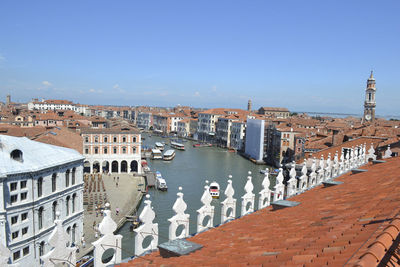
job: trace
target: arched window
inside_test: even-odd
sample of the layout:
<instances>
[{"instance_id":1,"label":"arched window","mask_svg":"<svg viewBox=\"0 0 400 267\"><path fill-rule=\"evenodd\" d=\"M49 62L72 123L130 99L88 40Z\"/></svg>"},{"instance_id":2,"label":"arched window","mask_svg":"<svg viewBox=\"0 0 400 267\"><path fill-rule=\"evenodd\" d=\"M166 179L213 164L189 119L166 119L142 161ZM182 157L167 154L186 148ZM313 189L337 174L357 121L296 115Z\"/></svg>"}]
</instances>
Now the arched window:
<instances>
[{"instance_id":1,"label":"arched window","mask_svg":"<svg viewBox=\"0 0 400 267\"><path fill-rule=\"evenodd\" d=\"M69 195L66 199L66 216L69 216L69 207L70 197Z\"/></svg>"},{"instance_id":2,"label":"arched window","mask_svg":"<svg viewBox=\"0 0 400 267\"><path fill-rule=\"evenodd\" d=\"M117 147L113 147L113 153L116 154L117 154Z\"/></svg>"},{"instance_id":3,"label":"arched window","mask_svg":"<svg viewBox=\"0 0 400 267\"><path fill-rule=\"evenodd\" d=\"M43 256L45 251L45 242L43 241L39 243L39 256Z\"/></svg>"},{"instance_id":4,"label":"arched window","mask_svg":"<svg viewBox=\"0 0 400 267\"><path fill-rule=\"evenodd\" d=\"M76 168L73 168L72 171L72 185L76 184L75 183L75 178Z\"/></svg>"},{"instance_id":5,"label":"arched window","mask_svg":"<svg viewBox=\"0 0 400 267\"><path fill-rule=\"evenodd\" d=\"M136 147L132 147L132 153L135 154L136 152Z\"/></svg>"},{"instance_id":6,"label":"arched window","mask_svg":"<svg viewBox=\"0 0 400 267\"><path fill-rule=\"evenodd\" d=\"M72 233L71 239L73 244L74 243L75 245L76 239L76 230L77 226L75 223L72 228L72 232L71 235Z\"/></svg>"},{"instance_id":7,"label":"arched window","mask_svg":"<svg viewBox=\"0 0 400 267\"><path fill-rule=\"evenodd\" d=\"M52 192L55 192L56 190L56 185L57 175L55 172L52 176Z\"/></svg>"},{"instance_id":8,"label":"arched window","mask_svg":"<svg viewBox=\"0 0 400 267\"><path fill-rule=\"evenodd\" d=\"M69 187L69 182L70 170L67 170L65 174L65 186L68 187Z\"/></svg>"},{"instance_id":9,"label":"arched window","mask_svg":"<svg viewBox=\"0 0 400 267\"><path fill-rule=\"evenodd\" d=\"M125 144L126 140L126 136L123 136L122 138L122 142L124 142Z\"/></svg>"},{"instance_id":10,"label":"arched window","mask_svg":"<svg viewBox=\"0 0 400 267\"><path fill-rule=\"evenodd\" d=\"M43 209L44 211L43 207L40 207L38 211L38 226L39 230L43 228Z\"/></svg>"},{"instance_id":11,"label":"arched window","mask_svg":"<svg viewBox=\"0 0 400 267\"><path fill-rule=\"evenodd\" d=\"M17 149L13 150L10 154L10 157L14 160L21 162L23 161L23 154L21 150Z\"/></svg>"},{"instance_id":12,"label":"arched window","mask_svg":"<svg viewBox=\"0 0 400 267\"><path fill-rule=\"evenodd\" d=\"M57 201L54 201L52 205L52 215L53 221L57 219L56 217L57 207Z\"/></svg>"},{"instance_id":13,"label":"arched window","mask_svg":"<svg viewBox=\"0 0 400 267\"><path fill-rule=\"evenodd\" d=\"M117 137L115 135L113 138L113 142L117 143L115 142L117 142Z\"/></svg>"},{"instance_id":14,"label":"arched window","mask_svg":"<svg viewBox=\"0 0 400 267\"><path fill-rule=\"evenodd\" d=\"M97 143L98 143L99 139L99 137L97 136L94 137L94 142Z\"/></svg>"},{"instance_id":15,"label":"arched window","mask_svg":"<svg viewBox=\"0 0 400 267\"><path fill-rule=\"evenodd\" d=\"M108 141L108 137L104 137L104 142L107 143Z\"/></svg>"},{"instance_id":16,"label":"arched window","mask_svg":"<svg viewBox=\"0 0 400 267\"><path fill-rule=\"evenodd\" d=\"M71 232L71 227L68 227L66 231L68 235L69 237ZM69 240L66 244L68 247L70 244Z\"/></svg>"},{"instance_id":17,"label":"arched window","mask_svg":"<svg viewBox=\"0 0 400 267\"><path fill-rule=\"evenodd\" d=\"M85 136L85 141L86 143L89 142L89 137L87 136Z\"/></svg>"},{"instance_id":18,"label":"arched window","mask_svg":"<svg viewBox=\"0 0 400 267\"><path fill-rule=\"evenodd\" d=\"M106 154L108 153L108 151L107 147L104 147L103 149L103 153Z\"/></svg>"},{"instance_id":19,"label":"arched window","mask_svg":"<svg viewBox=\"0 0 400 267\"><path fill-rule=\"evenodd\" d=\"M76 203L76 194L73 194L72 199L72 213L75 213Z\"/></svg>"},{"instance_id":20,"label":"arched window","mask_svg":"<svg viewBox=\"0 0 400 267\"><path fill-rule=\"evenodd\" d=\"M40 176L37 182L37 193L38 197L41 197L43 192L43 178L41 177Z\"/></svg>"},{"instance_id":21,"label":"arched window","mask_svg":"<svg viewBox=\"0 0 400 267\"><path fill-rule=\"evenodd\" d=\"M137 141L136 137L133 137L133 141L134 143L137 142L136 139Z\"/></svg>"},{"instance_id":22,"label":"arched window","mask_svg":"<svg viewBox=\"0 0 400 267\"><path fill-rule=\"evenodd\" d=\"M126 154L126 147L122 147L122 153L125 154Z\"/></svg>"},{"instance_id":23,"label":"arched window","mask_svg":"<svg viewBox=\"0 0 400 267\"><path fill-rule=\"evenodd\" d=\"M94 154L98 154L99 150L98 147L94 147Z\"/></svg>"}]
</instances>

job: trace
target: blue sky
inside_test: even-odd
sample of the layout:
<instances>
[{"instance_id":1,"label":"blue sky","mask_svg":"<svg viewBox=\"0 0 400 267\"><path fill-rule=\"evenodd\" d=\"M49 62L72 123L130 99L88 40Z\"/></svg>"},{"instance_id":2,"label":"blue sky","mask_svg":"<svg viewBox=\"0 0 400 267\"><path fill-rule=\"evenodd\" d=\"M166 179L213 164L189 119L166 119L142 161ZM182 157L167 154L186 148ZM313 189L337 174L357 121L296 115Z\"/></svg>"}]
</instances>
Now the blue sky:
<instances>
[{"instance_id":1,"label":"blue sky","mask_svg":"<svg viewBox=\"0 0 400 267\"><path fill-rule=\"evenodd\" d=\"M71 1L14 1L2 0L0 4L0 98L5 102L5 96L10 93L14 101L28 101L33 97L67 99L80 103L95 104L142 105L161 106L189 105L197 107L225 107L246 108L248 99L252 100L254 109L263 106L281 106L296 110L362 113L365 87L370 70L374 70L377 83L377 114L385 115L390 114L399 115L400 90L400 1L332 1L288 1Z\"/></svg>"}]
</instances>

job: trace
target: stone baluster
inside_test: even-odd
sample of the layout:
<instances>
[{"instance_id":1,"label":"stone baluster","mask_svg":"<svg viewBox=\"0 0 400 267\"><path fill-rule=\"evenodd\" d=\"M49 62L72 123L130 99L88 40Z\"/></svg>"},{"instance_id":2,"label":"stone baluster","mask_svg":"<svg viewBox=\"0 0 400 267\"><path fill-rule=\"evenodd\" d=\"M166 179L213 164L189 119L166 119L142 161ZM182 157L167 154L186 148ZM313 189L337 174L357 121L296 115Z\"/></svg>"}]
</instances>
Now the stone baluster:
<instances>
[{"instance_id":1,"label":"stone baluster","mask_svg":"<svg viewBox=\"0 0 400 267\"><path fill-rule=\"evenodd\" d=\"M104 212L105 216L99 225L99 231L102 236L99 239L91 243L94 247L94 267L107 266L111 264L117 264L121 262L121 245L122 235L114 235L114 231L117 229L117 225L111 217L110 204L106 202L106 208ZM102 257L105 251L110 248L114 250L114 254L112 259L105 264L102 261Z\"/></svg>"},{"instance_id":2,"label":"stone baluster","mask_svg":"<svg viewBox=\"0 0 400 267\"><path fill-rule=\"evenodd\" d=\"M312 161L311 170L311 172L309 178L309 187L315 187L317 183L317 179L316 166L316 158L314 157Z\"/></svg>"},{"instance_id":3,"label":"stone baluster","mask_svg":"<svg viewBox=\"0 0 400 267\"><path fill-rule=\"evenodd\" d=\"M359 164L360 166L364 164L363 151L363 145L362 143L359 147Z\"/></svg>"},{"instance_id":4,"label":"stone baluster","mask_svg":"<svg viewBox=\"0 0 400 267\"><path fill-rule=\"evenodd\" d=\"M332 166L331 153L328 153L328 158L326 162L326 166L325 171L324 181L331 179L332 173Z\"/></svg>"},{"instance_id":5,"label":"stone baluster","mask_svg":"<svg viewBox=\"0 0 400 267\"><path fill-rule=\"evenodd\" d=\"M271 191L269 187L270 185L269 175L269 171L270 170L266 169L264 180L263 179L262 185L263 189L260 191L259 196L260 194L259 201L259 209L262 209L270 205L271 197Z\"/></svg>"},{"instance_id":6,"label":"stone baluster","mask_svg":"<svg viewBox=\"0 0 400 267\"><path fill-rule=\"evenodd\" d=\"M147 251L151 251L156 249L158 244L158 224L152 222L155 218L155 213L151 206L150 194L147 194L144 203L145 205L138 219L143 223L139 227L134 230L135 234L135 254L139 256ZM147 247L143 247L143 243L144 239L149 236L151 237L151 242Z\"/></svg>"},{"instance_id":7,"label":"stone baluster","mask_svg":"<svg viewBox=\"0 0 400 267\"><path fill-rule=\"evenodd\" d=\"M229 175L227 188L226 189L224 193L226 197L226 199L220 204L222 204L221 209L221 224L225 223L227 221L235 218L236 216L236 199L233 198L234 192L234 190L232 184L232 175Z\"/></svg>"},{"instance_id":8,"label":"stone baluster","mask_svg":"<svg viewBox=\"0 0 400 267\"><path fill-rule=\"evenodd\" d=\"M287 189L286 187L287 193L287 197L290 197L296 194L297 192L297 185L298 181L296 177L295 162L293 162L292 165L291 169L289 173L289 176L290 178L287 183Z\"/></svg>"},{"instance_id":9,"label":"stone baluster","mask_svg":"<svg viewBox=\"0 0 400 267\"><path fill-rule=\"evenodd\" d=\"M179 187L179 191L177 194L177 199L173 205L173 209L175 213L175 215L169 219L168 219L170 223L169 230L169 240L173 240L178 239L185 238L190 235L189 234L189 221L190 215L185 213L184 213L187 207L187 205L183 199L182 187ZM176 233L177 228L182 225L184 228L179 236Z\"/></svg>"},{"instance_id":10,"label":"stone baluster","mask_svg":"<svg viewBox=\"0 0 400 267\"><path fill-rule=\"evenodd\" d=\"M201 203L202 201L203 205L200 209L197 210L198 215L197 220L197 232L200 232L205 230L211 228L213 224L214 212L214 206L211 205L212 199L212 197L209 191L208 181L206 181L206 186L204 186L204 190L203 194L201 198ZM207 219L205 224L204 225L204 220L208 217L208 222Z\"/></svg>"},{"instance_id":11,"label":"stone baluster","mask_svg":"<svg viewBox=\"0 0 400 267\"><path fill-rule=\"evenodd\" d=\"M245 192L245 193L242 197L242 204L241 215L243 216L248 214L252 212L254 212L254 206L255 194L252 192L254 188L252 181L251 173L249 170L248 174L247 181L244 188Z\"/></svg>"},{"instance_id":12,"label":"stone baluster","mask_svg":"<svg viewBox=\"0 0 400 267\"><path fill-rule=\"evenodd\" d=\"M339 170L338 152L339 151L336 151L333 162L332 175L332 177L334 177L338 176Z\"/></svg>"},{"instance_id":13,"label":"stone baluster","mask_svg":"<svg viewBox=\"0 0 400 267\"><path fill-rule=\"evenodd\" d=\"M362 156L363 164L367 163L367 159L366 156L367 158L366 147L366 143L364 143L362 153L363 155Z\"/></svg>"},{"instance_id":14,"label":"stone baluster","mask_svg":"<svg viewBox=\"0 0 400 267\"><path fill-rule=\"evenodd\" d=\"M0 266L9 267L19 267L20 265L19 263L11 264L9 264L10 259L12 254L10 250L1 242L0 243Z\"/></svg>"},{"instance_id":15,"label":"stone baluster","mask_svg":"<svg viewBox=\"0 0 400 267\"><path fill-rule=\"evenodd\" d=\"M354 146L352 146L350 152L350 169L356 168L355 167L355 163L354 158L355 160Z\"/></svg>"},{"instance_id":16,"label":"stone baluster","mask_svg":"<svg viewBox=\"0 0 400 267\"><path fill-rule=\"evenodd\" d=\"M387 158L391 158L392 152L390 148L390 145L388 145L387 149L384 154L383 158L386 159Z\"/></svg>"},{"instance_id":17,"label":"stone baluster","mask_svg":"<svg viewBox=\"0 0 400 267\"><path fill-rule=\"evenodd\" d=\"M369 160L369 159L376 160L376 158L375 151L373 147L373 143L371 143L371 146L366 157L366 162L370 161Z\"/></svg>"},{"instance_id":18,"label":"stone baluster","mask_svg":"<svg viewBox=\"0 0 400 267\"><path fill-rule=\"evenodd\" d=\"M344 173L345 171L345 159L343 149L342 150L340 158L339 168L338 175L340 175Z\"/></svg>"},{"instance_id":19,"label":"stone baluster","mask_svg":"<svg viewBox=\"0 0 400 267\"><path fill-rule=\"evenodd\" d=\"M308 182L307 169L306 159L304 159L304 162L301 171L302 175L300 177L299 186L298 190L301 192L303 192L308 189L309 186L307 182Z\"/></svg>"},{"instance_id":20,"label":"stone baluster","mask_svg":"<svg viewBox=\"0 0 400 267\"><path fill-rule=\"evenodd\" d=\"M345 162L344 166L345 164L344 172L346 172L350 170L350 150L348 150L345 156Z\"/></svg>"},{"instance_id":21,"label":"stone baluster","mask_svg":"<svg viewBox=\"0 0 400 267\"><path fill-rule=\"evenodd\" d=\"M71 247L67 246L71 241L69 236L64 229L62 223L64 222L58 218L61 216L59 211L57 211L56 214L57 217L55 221L55 227L52 233L50 234L48 243L54 248L44 255L40 257L43 262L43 266L46 267L54 266L63 264L63 266L75 266L76 262L76 247Z\"/></svg>"},{"instance_id":22,"label":"stone baluster","mask_svg":"<svg viewBox=\"0 0 400 267\"><path fill-rule=\"evenodd\" d=\"M279 173L276 178L276 184L274 188L274 201L281 200L285 199L284 198L285 186L283 183L284 178L283 173L283 169L281 168L279 168Z\"/></svg>"},{"instance_id":23,"label":"stone baluster","mask_svg":"<svg viewBox=\"0 0 400 267\"><path fill-rule=\"evenodd\" d=\"M324 180L325 174L325 164L323 155L321 155L321 159L319 161L319 170L317 172L317 185L321 184Z\"/></svg>"}]
</instances>

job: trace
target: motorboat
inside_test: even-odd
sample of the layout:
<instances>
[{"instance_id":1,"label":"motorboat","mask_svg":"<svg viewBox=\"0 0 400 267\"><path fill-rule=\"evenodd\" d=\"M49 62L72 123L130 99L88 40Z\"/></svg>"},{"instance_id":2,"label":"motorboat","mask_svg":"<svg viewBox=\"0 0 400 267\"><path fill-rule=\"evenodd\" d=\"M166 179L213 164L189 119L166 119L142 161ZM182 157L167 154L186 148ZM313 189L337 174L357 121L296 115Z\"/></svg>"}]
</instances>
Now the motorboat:
<instances>
[{"instance_id":1,"label":"motorboat","mask_svg":"<svg viewBox=\"0 0 400 267\"><path fill-rule=\"evenodd\" d=\"M171 147L175 148L179 150L185 150L185 146L183 144L171 141L170 143Z\"/></svg>"},{"instance_id":2,"label":"motorboat","mask_svg":"<svg viewBox=\"0 0 400 267\"><path fill-rule=\"evenodd\" d=\"M164 144L160 142L156 142L155 145L155 149L157 149L161 151L165 150L164 149Z\"/></svg>"},{"instance_id":3,"label":"motorboat","mask_svg":"<svg viewBox=\"0 0 400 267\"><path fill-rule=\"evenodd\" d=\"M152 159L162 159L162 154L160 150L158 149L152 149Z\"/></svg>"},{"instance_id":4,"label":"motorboat","mask_svg":"<svg viewBox=\"0 0 400 267\"><path fill-rule=\"evenodd\" d=\"M197 144L193 144L193 147L197 148L202 147L210 147L213 145L209 143L195 143Z\"/></svg>"},{"instance_id":5,"label":"motorboat","mask_svg":"<svg viewBox=\"0 0 400 267\"><path fill-rule=\"evenodd\" d=\"M167 191L168 189L168 187L166 183L165 179L161 178L157 178L157 189L161 191Z\"/></svg>"},{"instance_id":6,"label":"motorboat","mask_svg":"<svg viewBox=\"0 0 400 267\"><path fill-rule=\"evenodd\" d=\"M213 197L211 198L219 199L220 192L220 188L218 183L216 182L212 182L209 187L209 191L211 196Z\"/></svg>"},{"instance_id":7,"label":"motorboat","mask_svg":"<svg viewBox=\"0 0 400 267\"><path fill-rule=\"evenodd\" d=\"M175 150L170 149L168 150L165 152L164 151L163 160L166 161L172 161L170 160L174 159L175 155Z\"/></svg>"}]
</instances>

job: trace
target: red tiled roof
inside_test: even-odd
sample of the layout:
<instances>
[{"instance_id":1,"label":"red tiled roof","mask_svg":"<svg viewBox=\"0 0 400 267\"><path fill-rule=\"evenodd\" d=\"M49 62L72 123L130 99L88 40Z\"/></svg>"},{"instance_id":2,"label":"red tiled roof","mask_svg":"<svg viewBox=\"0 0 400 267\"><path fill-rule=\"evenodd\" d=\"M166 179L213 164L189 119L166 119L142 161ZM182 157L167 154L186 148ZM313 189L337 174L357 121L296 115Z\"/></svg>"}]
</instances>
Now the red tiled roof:
<instances>
[{"instance_id":1,"label":"red tiled roof","mask_svg":"<svg viewBox=\"0 0 400 267\"><path fill-rule=\"evenodd\" d=\"M380 240L386 248L391 243L382 231L396 235L394 230L389 229L390 220L400 213L400 192L396 189L400 187L399 173L400 169L400 158L391 158L385 163L374 165L369 164L363 167L367 172L356 174L347 173L337 179L345 183L332 187L324 188L320 186L289 199L301 202L299 206L273 211L269 208L263 209L192 237L188 240L203 245L202 249L181 257L163 258L156 252L119 265L122 266L262 266L332 266L355 265L359 258L373 261L370 266L376 266L377 262L371 255L381 258L388 252L382 250L379 244L375 245L377 237L386 240ZM398 226L398 220L391 223Z\"/></svg>"}]
</instances>

